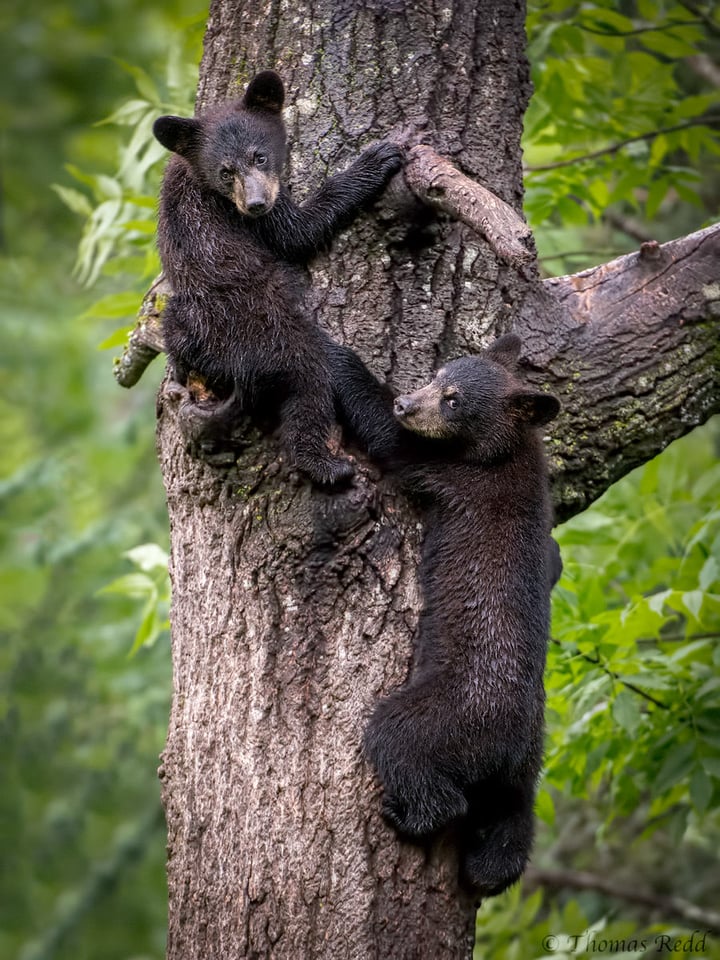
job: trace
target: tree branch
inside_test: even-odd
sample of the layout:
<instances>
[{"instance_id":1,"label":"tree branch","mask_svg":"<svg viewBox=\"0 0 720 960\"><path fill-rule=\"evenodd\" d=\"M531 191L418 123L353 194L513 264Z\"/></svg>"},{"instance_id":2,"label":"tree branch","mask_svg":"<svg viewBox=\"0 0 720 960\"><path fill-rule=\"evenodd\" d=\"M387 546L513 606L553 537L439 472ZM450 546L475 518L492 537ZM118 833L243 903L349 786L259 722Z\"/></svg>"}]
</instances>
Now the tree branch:
<instances>
[{"instance_id":1,"label":"tree branch","mask_svg":"<svg viewBox=\"0 0 720 960\"><path fill-rule=\"evenodd\" d=\"M604 30L581 23L577 24L579 29L596 35L607 37L622 37L633 36L645 33L654 32L660 32L677 27L684 27L704 23L703 19L699 18L695 20L668 20L666 23L658 25L650 25L629 30L618 30L608 29Z\"/></svg>"},{"instance_id":2,"label":"tree branch","mask_svg":"<svg viewBox=\"0 0 720 960\"><path fill-rule=\"evenodd\" d=\"M577 656L596 666L614 681L618 682L647 701L664 710L669 710L668 706L632 683L624 680L619 675L604 664L599 657L593 657L588 654L582 653L576 647L571 650L572 655ZM551 642L558 646L563 647L562 642L556 638L551 637Z\"/></svg>"},{"instance_id":3,"label":"tree branch","mask_svg":"<svg viewBox=\"0 0 720 960\"><path fill-rule=\"evenodd\" d=\"M652 236L648 232L646 227L629 217L615 211L607 210L602 214L602 220L607 223L612 227L638 242L641 243L651 240Z\"/></svg>"},{"instance_id":4,"label":"tree branch","mask_svg":"<svg viewBox=\"0 0 720 960\"><path fill-rule=\"evenodd\" d=\"M527 166L523 169L527 172L542 172L561 168L581 163L618 152L626 146L633 143L651 139L661 135L675 132L696 126L717 125L717 121L714 117L704 116L665 128L662 128L624 139L611 146L572 158L542 165Z\"/></svg>"},{"instance_id":5,"label":"tree branch","mask_svg":"<svg viewBox=\"0 0 720 960\"><path fill-rule=\"evenodd\" d=\"M440 156L430 146L418 145L410 150L404 172L407 185L422 202L463 222L486 238L499 257L517 267L535 260L533 239L529 226L515 210L484 187L464 175L448 160ZM171 290L162 274L146 294L140 309L137 322L122 356L115 364L114 375L120 385L129 388L136 384L149 364L163 349L161 326L161 314Z\"/></svg>"},{"instance_id":6,"label":"tree branch","mask_svg":"<svg viewBox=\"0 0 720 960\"><path fill-rule=\"evenodd\" d=\"M541 887L552 890L569 889L594 891L609 897L648 908L661 913L664 918L673 918L716 934L720 933L720 913L700 907L678 897L657 895L651 892L617 885L611 880L586 872L542 869L530 866L526 872L524 882L525 888L534 889Z\"/></svg>"},{"instance_id":7,"label":"tree branch","mask_svg":"<svg viewBox=\"0 0 720 960\"><path fill-rule=\"evenodd\" d=\"M555 422L548 440L558 519L565 519L584 508L623 475L658 454L668 444L720 410L720 349L718 345L718 319L720 315L720 285L717 266L720 261L720 224L661 245L653 242L643 243L639 251L577 274L545 280L532 289L512 327L523 341L528 378L558 394L564 407L560 418Z\"/></svg>"},{"instance_id":8,"label":"tree branch","mask_svg":"<svg viewBox=\"0 0 720 960\"><path fill-rule=\"evenodd\" d=\"M546 255L538 258L538 263L543 263L558 260L583 258L585 259L599 257L615 257L623 255L621 250L594 250L588 248L581 250L575 250L563 251L559 253Z\"/></svg>"},{"instance_id":9,"label":"tree branch","mask_svg":"<svg viewBox=\"0 0 720 960\"><path fill-rule=\"evenodd\" d=\"M168 299L172 294L172 290L162 273L153 283L143 299L138 315L135 328L131 332L122 357L115 360L113 373L120 386L130 388L138 382L150 362L160 353L164 351L161 322L162 314Z\"/></svg>"},{"instance_id":10,"label":"tree branch","mask_svg":"<svg viewBox=\"0 0 720 960\"><path fill-rule=\"evenodd\" d=\"M465 176L448 160L440 156L429 146L419 145L411 149L404 172L406 182L414 194L424 203L464 223L486 238L499 257L516 266L532 262L535 258L532 236L529 226L515 210L483 186Z\"/></svg>"},{"instance_id":11,"label":"tree branch","mask_svg":"<svg viewBox=\"0 0 720 960\"><path fill-rule=\"evenodd\" d=\"M679 0L680 5L696 16L702 21L709 33L715 36L720 36L720 25L712 19L712 15L706 12L693 0Z\"/></svg>"}]
</instances>

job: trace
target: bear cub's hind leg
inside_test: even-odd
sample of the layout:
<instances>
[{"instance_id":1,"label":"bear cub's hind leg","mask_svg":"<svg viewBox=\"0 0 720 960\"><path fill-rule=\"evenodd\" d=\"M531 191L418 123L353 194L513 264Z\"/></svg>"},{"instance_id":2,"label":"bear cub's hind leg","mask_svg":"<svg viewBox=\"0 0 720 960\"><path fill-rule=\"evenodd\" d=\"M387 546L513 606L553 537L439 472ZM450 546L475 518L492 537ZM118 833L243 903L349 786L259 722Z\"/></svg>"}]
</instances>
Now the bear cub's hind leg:
<instances>
[{"instance_id":1,"label":"bear cub's hind leg","mask_svg":"<svg viewBox=\"0 0 720 960\"><path fill-rule=\"evenodd\" d=\"M454 756L453 745L448 742L447 735L453 728L453 721L442 708L443 694L425 685L400 689L379 702L368 724L365 735L365 752L378 774L384 789L382 808L384 818L406 837L415 838L430 836L467 813L468 803L457 775L443 759Z\"/></svg>"},{"instance_id":2,"label":"bear cub's hind leg","mask_svg":"<svg viewBox=\"0 0 720 960\"><path fill-rule=\"evenodd\" d=\"M289 452L296 467L318 485L327 486L337 485L347 481L355 474L353 463L347 458L332 454L327 444L334 421L333 397L326 383L319 380L315 382L294 383L280 410L282 442Z\"/></svg>"}]
</instances>

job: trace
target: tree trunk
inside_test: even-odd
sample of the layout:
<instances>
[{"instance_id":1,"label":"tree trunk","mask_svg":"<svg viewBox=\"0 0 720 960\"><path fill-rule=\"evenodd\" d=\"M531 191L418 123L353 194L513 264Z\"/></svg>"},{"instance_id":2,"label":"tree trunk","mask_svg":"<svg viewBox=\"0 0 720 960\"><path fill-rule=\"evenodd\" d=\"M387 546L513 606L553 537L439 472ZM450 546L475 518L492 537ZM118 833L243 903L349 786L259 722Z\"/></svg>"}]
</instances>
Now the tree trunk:
<instances>
[{"instance_id":1,"label":"tree trunk","mask_svg":"<svg viewBox=\"0 0 720 960\"><path fill-rule=\"evenodd\" d=\"M405 679L420 601L415 576L422 530L408 504L366 464L351 489L330 494L313 489L289 471L273 438L257 436L231 469L220 471L185 456L173 399L160 392L158 442L171 522L173 706L161 774L168 827L170 912L168 956L172 960L231 958L400 960L468 957L473 946L474 904L458 890L453 850L440 842L425 850L401 843L379 818L379 791L360 752L363 724L377 698ZM694 396L657 406L658 418L672 407L681 430L718 408L718 384L708 342L714 293L699 294L692 322L677 341L679 314L670 324L658 301L657 314L613 314L615 273L539 285L532 268L511 266L474 232L417 201L399 178L379 207L339 240L332 255L315 265L313 298L319 321L401 392L421 384L444 357L472 351L512 325L525 339L528 374L562 389L567 417L551 439L559 503L566 514L581 507L622 469L607 458L631 436L636 462L664 445L640 409L614 406L613 389L632 397L673 376L658 373L658 344L666 344L668 365L692 354L708 388L701 403ZM215 0L210 12L198 99L201 106L237 93L256 70L274 66L287 82L292 182L299 197L358 154L363 146L392 132L429 144L519 212L522 199L520 133L530 87L524 49L524 6L507 0L457 0L452 4L404 4L401 0L236 2ZM630 347L641 368L634 379L622 373ZM717 256L717 231L699 243ZM588 323L580 305L603 303Z\"/></svg>"}]
</instances>

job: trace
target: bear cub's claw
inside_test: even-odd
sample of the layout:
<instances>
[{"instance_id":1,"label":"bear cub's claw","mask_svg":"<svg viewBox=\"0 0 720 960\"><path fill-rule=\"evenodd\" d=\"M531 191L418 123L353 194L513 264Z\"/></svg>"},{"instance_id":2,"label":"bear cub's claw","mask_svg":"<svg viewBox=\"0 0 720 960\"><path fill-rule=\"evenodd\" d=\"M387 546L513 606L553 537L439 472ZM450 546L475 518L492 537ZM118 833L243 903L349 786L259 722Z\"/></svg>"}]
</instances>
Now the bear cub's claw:
<instances>
[{"instance_id":1,"label":"bear cub's claw","mask_svg":"<svg viewBox=\"0 0 720 960\"><path fill-rule=\"evenodd\" d=\"M361 161L372 165L377 168L382 178L386 180L403 168L405 155L403 149L396 144L389 141L382 141L367 148L360 157Z\"/></svg>"},{"instance_id":2,"label":"bear cub's claw","mask_svg":"<svg viewBox=\"0 0 720 960\"><path fill-rule=\"evenodd\" d=\"M355 466L348 458L331 456L325 457L312 457L296 457L295 461L297 468L305 474L316 484L322 486L337 486L349 482L355 473Z\"/></svg>"}]
</instances>

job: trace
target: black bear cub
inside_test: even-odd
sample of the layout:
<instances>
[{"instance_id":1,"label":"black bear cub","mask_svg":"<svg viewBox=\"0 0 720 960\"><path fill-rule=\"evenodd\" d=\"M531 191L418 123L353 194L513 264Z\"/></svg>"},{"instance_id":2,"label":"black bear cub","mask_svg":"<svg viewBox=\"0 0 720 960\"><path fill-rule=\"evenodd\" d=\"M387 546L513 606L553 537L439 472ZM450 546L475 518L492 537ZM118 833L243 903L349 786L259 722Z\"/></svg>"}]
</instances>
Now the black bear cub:
<instances>
[{"instance_id":1,"label":"black bear cub","mask_svg":"<svg viewBox=\"0 0 720 960\"><path fill-rule=\"evenodd\" d=\"M331 454L327 442L334 416L326 338L303 303L308 283L306 265L317 253L328 247L336 233L378 196L401 165L401 150L387 141L368 148L348 170L327 180L317 193L301 206L294 203L280 179L286 158L286 132L281 116L284 99L284 84L274 71L265 71L254 77L242 98L207 111L197 118L159 117L153 133L164 146L175 153L166 170L160 199L159 246L164 270L174 292L163 318L164 339L176 380L183 384L191 373L201 378L209 390L227 402L207 418L217 430L218 414L224 412L229 421L269 406L279 411L282 437L298 468L319 484L333 484L353 474L351 461Z\"/></svg>"},{"instance_id":2,"label":"black bear cub","mask_svg":"<svg viewBox=\"0 0 720 960\"><path fill-rule=\"evenodd\" d=\"M365 447L391 463L423 509L425 536L419 576L423 597L411 673L406 684L378 703L366 729L365 749L384 787L383 813L401 834L414 838L429 835L452 823L459 834L463 880L482 896L496 895L520 878L532 847L534 793L543 755L544 671L549 623L549 596L560 567L556 543L550 539L551 511L546 465L538 428L557 416L559 404L555 397L529 389L515 376L520 340L507 334L478 356L460 358L445 365L428 386L394 401L395 422L416 436L416 440L392 423L385 391L351 352L338 347L334 355L340 405L355 435ZM359 395L369 398L365 417L357 415Z\"/></svg>"}]
</instances>

